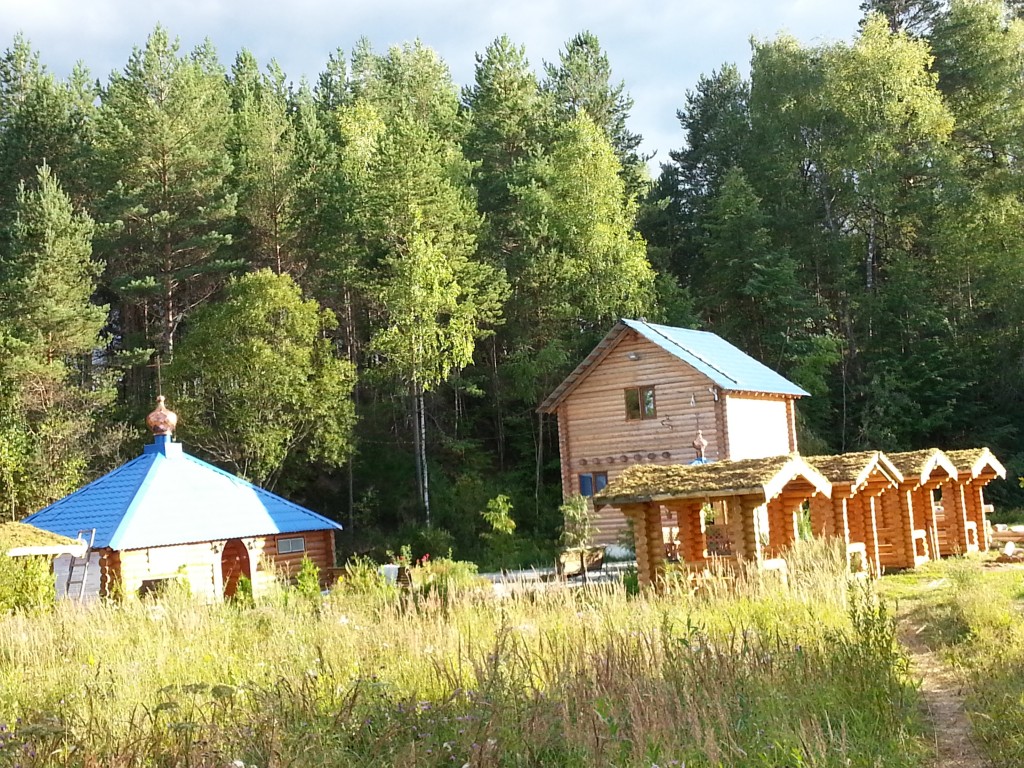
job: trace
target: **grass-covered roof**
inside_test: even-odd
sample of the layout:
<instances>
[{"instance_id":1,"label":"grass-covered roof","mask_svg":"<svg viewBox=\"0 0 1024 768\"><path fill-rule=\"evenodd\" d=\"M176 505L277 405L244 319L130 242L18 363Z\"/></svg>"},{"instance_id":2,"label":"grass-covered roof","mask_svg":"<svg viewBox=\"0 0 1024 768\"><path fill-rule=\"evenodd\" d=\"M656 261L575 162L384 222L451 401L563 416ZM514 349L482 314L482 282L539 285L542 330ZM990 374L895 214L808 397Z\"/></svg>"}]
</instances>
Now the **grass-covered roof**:
<instances>
[{"instance_id":1,"label":"grass-covered roof","mask_svg":"<svg viewBox=\"0 0 1024 768\"><path fill-rule=\"evenodd\" d=\"M877 451L865 451L833 455L826 455L805 457L807 462L835 484L849 484L855 489L868 482L872 474L877 471L895 483L900 483L904 479L900 472L885 455Z\"/></svg>"},{"instance_id":2,"label":"grass-covered roof","mask_svg":"<svg viewBox=\"0 0 1024 768\"><path fill-rule=\"evenodd\" d=\"M828 494L831 488L827 479L797 456L784 455L765 458L713 462L699 465L635 465L628 467L593 499L597 505L633 503L687 498L718 497L758 494L771 498L782 490L791 480L801 477L818 491Z\"/></svg>"},{"instance_id":3,"label":"grass-covered roof","mask_svg":"<svg viewBox=\"0 0 1024 768\"><path fill-rule=\"evenodd\" d=\"M997 476L1005 478L1006 470L987 447L963 449L943 451L960 473L969 473L976 477L988 468Z\"/></svg>"},{"instance_id":4,"label":"grass-covered roof","mask_svg":"<svg viewBox=\"0 0 1024 768\"><path fill-rule=\"evenodd\" d=\"M922 483L926 482L937 469L951 477L957 477L957 469L941 450L934 448L906 452L890 453L885 454L907 481L916 480Z\"/></svg>"},{"instance_id":5,"label":"grass-covered roof","mask_svg":"<svg viewBox=\"0 0 1024 768\"><path fill-rule=\"evenodd\" d=\"M0 523L0 553L6 553L15 549L30 547L75 546L76 541L67 537L37 528L28 524L17 522Z\"/></svg>"}]
</instances>

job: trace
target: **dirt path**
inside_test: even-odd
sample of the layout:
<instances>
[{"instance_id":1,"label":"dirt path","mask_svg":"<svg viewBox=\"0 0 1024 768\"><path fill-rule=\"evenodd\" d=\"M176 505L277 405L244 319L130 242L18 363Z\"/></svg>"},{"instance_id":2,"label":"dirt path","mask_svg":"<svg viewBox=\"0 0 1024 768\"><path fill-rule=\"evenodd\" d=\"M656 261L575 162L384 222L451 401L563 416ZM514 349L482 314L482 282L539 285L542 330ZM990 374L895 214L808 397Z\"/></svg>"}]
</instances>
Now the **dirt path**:
<instances>
[{"instance_id":1,"label":"dirt path","mask_svg":"<svg viewBox=\"0 0 1024 768\"><path fill-rule=\"evenodd\" d=\"M935 768L988 768L989 764L980 754L972 739L970 722L966 713L959 683L953 671L938 655L928 648L921 636L921 629L905 619L900 628L900 638L909 651L912 673L921 679L921 694L929 718L934 728L936 757Z\"/></svg>"}]
</instances>

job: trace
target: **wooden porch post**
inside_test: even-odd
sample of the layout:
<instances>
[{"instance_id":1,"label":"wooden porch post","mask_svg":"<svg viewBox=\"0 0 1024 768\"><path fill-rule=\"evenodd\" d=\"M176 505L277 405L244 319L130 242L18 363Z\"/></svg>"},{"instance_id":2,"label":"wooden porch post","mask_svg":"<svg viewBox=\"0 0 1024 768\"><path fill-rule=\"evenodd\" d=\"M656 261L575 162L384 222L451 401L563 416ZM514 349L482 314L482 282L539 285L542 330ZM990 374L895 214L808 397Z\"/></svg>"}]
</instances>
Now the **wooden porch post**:
<instances>
[{"instance_id":1,"label":"wooden porch post","mask_svg":"<svg viewBox=\"0 0 1024 768\"><path fill-rule=\"evenodd\" d=\"M762 527L760 518L766 514L766 506L757 496L744 496L739 498L739 524L742 530L743 557L760 562L762 558Z\"/></svg>"},{"instance_id":2,"label":"wooden porch post","mask_svg":"<svg viewBox=\"0 0 1024 768\"><path fill-rule=\"evenodd\" d=\"M873 576L877 578L881 576L881 568L879 548L878 526L879 508L875 505L880 502L878 497L872 495L869 499L869 503L864 515L866 557Z\"/></svg>"},{"instance_id":3,"label":"wooden porch post","mask_svg":"<svg viewBox=\"0 0 1024 768\"><path fill-rule=\"evenodd\" d=\"M812 531L817 536L831 536L840 534L837 517L841 515L841 507L837 507L834 501L819 494L810 500L810 510Z\"/></svg>"},{"instance_id":4,"label":"wooden porch post","mask_svg":"<svg viewBox=\"0 0 1024 768\"><path fill-rule=\"evenodd\" d=\"M728 499L723 502L728 506L727 515L727 528L732 551L737 560L741 560L750 557L745 534L745 525L746 513L743 506L742 499L733 497Z\"/></svg>"},{"instance_id":5,"label":"wooden porch post","mask_svg":"<svg viewBox=\"0 0 1024 768\"><path fill-rule=\"evenodd\" d=\"M943 486L943 503L947 528L947 544L949 551L941 554L969 553L973 548L969 542L967 531L967 524L968 520L962 485L956 479L952 479Z\"/></svg>"},{"instance_id":6,"label":"wooden porch post","mask_svg":"<svg viewBox=\"0 0 1024 768\"><path fill-rule=\"evenodd\" d=\"M651 574L648 553L648 538L646 528L647 523L644 505L637 504L624 505L620 508L623 513L633 524L634 549L637 561L638 579L641 586L648 586L651 582Z\"/></svg>"},{"instance_id":7,"label":"wooden porch post","mask_svg":"<svg viewBox=\"0 0 1024 768\"><path fill-rule=\"evenodd\" d=\"M661 518L661 511L660 504L655 502L648 502L644 508L645 528L647 536L647 553L649 573L649 583L659 590L663 584L664 580L664 562L665 558Z\"/></svg>"},{"instance_id":8,"label":"wooden porch post","mask_svg":"<svg viewBox=\"0 0 1024 768\"><path fill-rule=\"evenodd\" d=\"M687 563L700 563L707 559L707 551L704 524L701 512L702 506L700 502L689 501L680 504L677 508L677 519L679 526L679 537L681 545L681 559Z\"/></svg>"},{"instance_id":9,"label":"wooden porch post","mask_svg":"<svg viewBox=\"0 0 1024 768\"><path fill-rule=\"evenodd\" d=\"M897 523L898 531L898 538L894 543L894 549L898 546L900 551L896 566L914 568L916 555L913 537L913 532L915 525L913 510L912 491L908 489L901 489L897 495L899 506L899 515Z\"/></svg>"}]
</instances>

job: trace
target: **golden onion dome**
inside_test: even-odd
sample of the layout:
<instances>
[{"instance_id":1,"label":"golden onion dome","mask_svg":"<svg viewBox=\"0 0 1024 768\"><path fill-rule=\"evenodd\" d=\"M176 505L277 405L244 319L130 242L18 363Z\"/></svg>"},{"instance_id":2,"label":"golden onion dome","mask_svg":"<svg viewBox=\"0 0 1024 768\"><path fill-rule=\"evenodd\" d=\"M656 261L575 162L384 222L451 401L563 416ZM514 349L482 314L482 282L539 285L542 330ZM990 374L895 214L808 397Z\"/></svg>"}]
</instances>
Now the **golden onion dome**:
<instances>
[{"instance_id":1,"label":"golden onion dome","mask_svg":"<svg viewBox=\"0 0 1024 768\"><path fill-rule=\"evenodd\" d=\"M178 418L176 413L166 408L164 403L165 399L163 395L157 397L157 408L147 416L146 421L147 426L154 436L165 435L170 436L173 432L176 426Z\"/></svg>"}]
</instances>

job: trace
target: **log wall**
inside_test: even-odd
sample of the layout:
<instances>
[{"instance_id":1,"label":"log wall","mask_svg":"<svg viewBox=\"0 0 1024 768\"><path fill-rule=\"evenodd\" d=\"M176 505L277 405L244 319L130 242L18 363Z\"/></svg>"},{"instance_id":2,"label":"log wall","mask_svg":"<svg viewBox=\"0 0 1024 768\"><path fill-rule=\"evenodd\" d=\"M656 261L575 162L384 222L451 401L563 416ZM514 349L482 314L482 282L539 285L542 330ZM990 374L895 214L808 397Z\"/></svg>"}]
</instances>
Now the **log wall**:
<instances>
[{"instance_id":1,"label":"log wall","mask_svg":"<svg viewBox=\"0 0 1024 768\"><path fill-rule=\"evenodd\" d=\"M186 579L194 596L210 601L220 599L219 583L221 559L220 551L211 541L189 544L120 551L119 575L120 589L125 596L137 594L145 581L182 578Z\"/></svg>"},{"instance_id":2,"label":"log wall","mask_svg":"<svg viewBox=\"0 0 1024 768\"><path fill-rule=\"evenodd\" d=\"M103 589L105 594L135 595L146 580L185 578L193 595L208 601L221 600L223 593L222 555L225 541L216 541L119 551L109 564L110 584ZM303 557L308 557L320 570L322 579L327 579L328 570L334 567L334 531L326 530L245 538L241 539L249 554L249 567L254 593L259 594L279 577L294 578L297 574ZM305 548L303 552L280 554L277 549L278 539L303 537Z\"/></svg>"},{"instance_id":3,"label":"log wall","mask_svg":"<svg viewBox=\"0 0 1024 768\"><path fill-rule=\"evenodd\" d=\"M724 441L711 380L634 332L630 330L601 362L589 373L558 407L559 438L561 453L563 496L568 498L580 492L578 476L582 473L606 472L610 482L627 467L635 463L668 464L688 463L696 456L692 444L699 426L708 444L705 455L713 459L724 458ZM594 544L618 543L626 529L626 519L618 508L606 507L594 513L594 524L598 530ZM654 386L656 418L627 421L624 391L628 388Z\"/></svg>"},{"instance_id":4,"label":"log wall","mask_svg":"<svg viewBox=\"0 0 1024 768\"><path fill-rule=\"evenodd\" d=\"M973 478L969 474L960 476L959 484L961 489L964 507L964 513L968 523L977 533L977 542L980 549L985 550L990 546L990 542L987 523L986 507L983 490L991 478L983 477Z\"/></svg>"},{"instance_id":5,"label":"log wall","mask_svg":"<svg viewBox=\"0 0 1024 768\"><path fill-rule=\"evenodd\" d=\"M881 503L878 489L866 492L852 493L850 484L833 484L833 497L815 496L810 501L812 530L816 536L836 536L846 544L849 559L853 550L863 548L867 569L875 575L880 575L878 531Z\"/></svg>"}]
</instances>

